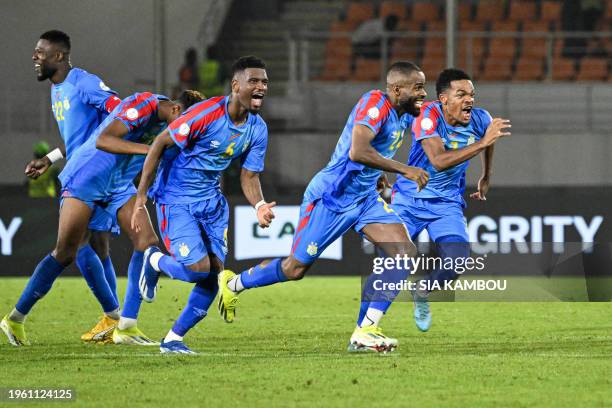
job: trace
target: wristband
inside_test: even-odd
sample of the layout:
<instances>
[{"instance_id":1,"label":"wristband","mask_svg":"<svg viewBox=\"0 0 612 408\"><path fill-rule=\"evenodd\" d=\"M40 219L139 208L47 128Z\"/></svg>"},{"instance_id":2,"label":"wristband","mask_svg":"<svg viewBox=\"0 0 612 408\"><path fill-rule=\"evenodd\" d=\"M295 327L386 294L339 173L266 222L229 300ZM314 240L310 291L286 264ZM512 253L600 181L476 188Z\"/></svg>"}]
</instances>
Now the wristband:
<instances>
[{"instance_id":1,"label":"wristband","mask_svg":"<svg viewBox=\"0 0 612 408\"><path fill-rule=\"evenodd\" d=\"M64 157L60 149L58 148L55 149L47 154L46 157L49 159L52 164L59 160L64 158Z\"/></svg>"},{"instance_id":2,"label":"wristband","mask_svg":"<svg viewBox=\"0 0 612 408\"><path fill-rule=\"evenodd\" d=\"M258 202L255 206L255 209L257 212L259 208L265 204L266 204L265 200L262 200Z\"/></svg>"}]
</instances>

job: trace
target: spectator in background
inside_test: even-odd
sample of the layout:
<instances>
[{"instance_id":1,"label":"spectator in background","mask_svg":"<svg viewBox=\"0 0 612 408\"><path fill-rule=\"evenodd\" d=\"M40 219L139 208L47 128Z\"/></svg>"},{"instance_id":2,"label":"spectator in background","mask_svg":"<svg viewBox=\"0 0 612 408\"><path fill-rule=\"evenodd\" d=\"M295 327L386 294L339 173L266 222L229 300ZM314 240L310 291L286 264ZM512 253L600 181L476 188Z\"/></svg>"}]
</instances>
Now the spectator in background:
<instances>
[{"instance_id":1,"label":"spectator in background","mask_svg":"<svg viewBox=\"0 0 612 408\"><path fill-rule=\"evenodd\" d=\"M217 49L215 45L208 46L206 60L201 63L199 67L199 72L200 86L197 88L208 98L216 96L224 95L223 83L225 79L221 64L218 57Z\"/></svg>"},{"instance_id":2,"label":"spectator in background","mask_svg":"<svg viewBox=\"0 0 612 408\"><path fill-rule=\"evenodd\" d=\"M179 71L179 83L180 91L191 89L199 89L200 80L199 78L197 53L196 49L192 47L187 50L185 54L185 58L184 62Z\"/></svg>"},{"instance_id":3,"label":"spectator in background","mask_svg":"<svg viewBox=\"0 0 612 408\"><path fill-rule=\"evenodd\" d=\"M581 0L580 5L581 5L582 23L582 29L585 31L595 31L597 28L602 16L603 8L602 0Z\"/></svg>"},{"instance_id":4,"label":"spectator in background","mask_svg":"<svg viewBox=\"0 0 612 408\"><path fill-rule=\"evenodd\" d=\"M58 177L59 171L57 166L51 166L48 170L36 179L28 179L28 195L32 198L53 198L57 197L57 191L59 191L59 182ZM33 153L35 159L41 159L47 155L50 151L49 144L44 141L39 141L33 145Z\"/></svg>"},{"instance_id":5,"label":"spectator in background","mask_svg":"<svg viewBox=\"0 0 612 408\"><path fill-rule=\"evenodd\" d=\"M382 19L378 18L365 21L353 32L351 39L353 51L353 67L355 64L355 58L381 59L381 40L386 32L394 32L400 19L395 15L391 14ZM391 39L387 39L387 50L391 49Z\"/></svg>"}]
</instances>

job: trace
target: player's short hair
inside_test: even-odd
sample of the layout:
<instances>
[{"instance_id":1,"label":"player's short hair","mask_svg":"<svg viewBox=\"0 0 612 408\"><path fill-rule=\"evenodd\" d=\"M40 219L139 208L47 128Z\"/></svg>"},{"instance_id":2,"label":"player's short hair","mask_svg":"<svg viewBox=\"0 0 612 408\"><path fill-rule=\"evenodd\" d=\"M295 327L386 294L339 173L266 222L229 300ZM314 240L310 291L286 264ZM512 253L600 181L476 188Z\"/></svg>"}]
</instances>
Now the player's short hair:
<instances>
[{"instance_id":1,"label":"player's short hair","mask_svg":"<svg viewBox=\"0 0 612 408\"><path fill-rule=\"evenodd\" d=\"M69 36L65 32L58 30L50 30L41 34L40 38L48 41L54 44L62 45L66 50L66 51L70 51L71 47L71 41Z\"/></svg>"},{"instance_id":2,"label":"player's short hair","mask_svg":"<svg viewBox=\"0 0 612 408\"><path fill-rule=\"evenodd\" d=\"M471 80L471 77L465 72L459 69L453 68L449 68L442 71L439 75L436 82L436 93L438 96L442 93L446 91L451 86L451 82L457 80Z\"/></svg>"},{"instance_id":3,"label":"player's short hair","mask_svg":"<svg viewBox=\"0 0 612 408\"><path fill-rule=\"evenodd\" d=\"M409 75L415 72L421 72L422 70L420 67L413 63L408 61L399 61L394 63L389 67L387 71L387 75L392 74L390 73L396 72L400 73L404 75Z\"/></svg>"},{"instance_id":4,"label":"player's short hair","mask_svg":"<svg viewBox=\"0 0 612 408\"><path fill-rule=\"evenodd\" d=\"M198 91L192 90L183 90L174 102L179 103L183 106L184 110L186 110L193 105L206 99L204 95Z\"/></svg>"},{"instance_id":5,"label":"player's short hair","mask_svg":"<svg viewBox=\"0 0 612 408\"><path fill-rule=\"evenodd\" d=\"M233 64L231 70L233 76L240 72L241 72L248 68L257 68L266 69L266 65L262 60L257 57L253 56L244 56L237 59Z\"/></svg>"}]
</instances>

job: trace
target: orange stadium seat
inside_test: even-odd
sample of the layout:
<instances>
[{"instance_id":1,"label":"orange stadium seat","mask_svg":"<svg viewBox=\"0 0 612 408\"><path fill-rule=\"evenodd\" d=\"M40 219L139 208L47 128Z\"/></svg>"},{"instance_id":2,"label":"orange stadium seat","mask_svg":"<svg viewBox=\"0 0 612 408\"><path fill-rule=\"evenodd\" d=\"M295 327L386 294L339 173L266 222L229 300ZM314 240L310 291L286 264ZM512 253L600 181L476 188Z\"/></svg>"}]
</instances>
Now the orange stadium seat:
<instances>
[{"instance_id":1,"label":"orange stadium seat","mask_svg":"<svg viewBox=\"0 0 612 408\"><path fill-rule=\"evenodd\" d=\"M502 38L492 38L489 43L489 51L488 55L498 58L500 57L507 58L513 58L516 53L516 40L513 38Z\"/></svg>"},{"instance_id":2,"label":"orange stadium seat","mask_svg":"<svg viewBox=\"0 0 612 408\"><path fill-rule=\"evenodd\" d=\"M542 80L544 75L544 58L536 59L525 57L518 59L513 77L514 80L521 81L525 81Z\"/></svg>"},{"instance_id":3,"label":"orange stadium seat","mask_svg":"<svg viewBox=\"0 0 612 408\"><path fill-rule=\"evenodd\" d=\"M405 20L407 13L407 9L406 4L402 2L392 1L383 1L380 6L379 13L379 17L383 18L389 15L393 15L397 16L401 20Z\"/></svg>"},{"instance_id":4,"label":"orange stadium seat","mask_svg":"<svg viewBox=\"0 0 612 408\"><path fill-rule=\"evenodd\" d=\"M536 16L536 2L532 0L512 0L510 4L509 20L517 21L534 20Z\"/></svg>"},{"instance_id":5,"label":"orange stadium seat","mask_svg":"<svg viewBox=\"0 0 612 408\"><path fill-rule=\"evenodd\" d=\"M604 19L608 21L612 21L612 0L608 0L606 6L605 14L604 15Z\"/></svg>"},{"instance_id":6,"label":"orange stadium seat","mask_svg":"<svg viewBox=\"0 0 612 408\"><path fill-rule=\"evenodd\" d=\"M430 21L425 23L425 29L426 31L437 32L445 32L446 30L446 22L444 21L439 20L437 21Z\"/></svg>"},{"instance_id":7,"label":"orange stadium seat","mask_svg":"<svg viewBox=\"0 0 612 408\"><path fill-rule=\"evenodd\" d=\"M514 32L518 31L518 23L514 21L496 21L491 24L491 31L496 32Z\"/></svg>"},{"instance_id":8,"label":"orange stadium seat","mask_svg":"<svg viewBox=\"0 0 612 408\"><path fill-rule=\"evenodd\" d=\"M356 27L360 23L367 20L373 19L375 14L374 11L374 4L370 3L353 2L349 4L346 17L346 21L352 23Z\"/></svg>"},{"instance_id":9,"label":"orange stadium seat","mask_svg":"<svg viewBox=\"0 0 612 408\"><path fill-rule=\"evenodd\" d=\"M607 80L609 73L608 66L608 62L606 58L601 58L585 57L580 61L580 66L576 80L581 81L585 80L588 81L598 81Z\"/></svg>"},{"instance_id":10,"label":"orange stadium seat","mask_svg":"<svg viewBox=\"0 0 612 408\"><path fill-rule=\"evenodd\" d=\"M495 21L502 20L504 16L504 5L502 1L491 0L489 1L480 1L477 6L476 13L476 21Z\"/></svg>"},{"instance_id":11,"label":"orange stadium seat","mask_svg":"<svg viewBox=\"0 0 612 408\"><path fill-rule=\"evenodd\" d=\"M427 58L423 58L420 63L420 66L424 73L428 81L435 81L439 74L446 66L446 61L445 57L429 57Z\"/></svg>"},{"instance_id":12,"label":"orange stadium seat","mask_svg":"<svg viewBox=\"0 0 612 408\"><path fill-rule=\"evenodd\" d=\"M381 64L380 60L358 58L356 62L355 72L352 78L357 81L379 81L381 77Z\"/></svg>"},{"instance_id":13,"label":"orange stadium seat","mask_svg":"<svg viewBox=\"0 0 612 408\"><path fill-rule=\"evenodd\" d=\"M459 21L458 27L460 31L465 32L471 31L478 32L488 31L488 23L485 21Z\"/></svg>"},{"instance_id":14,"label":"orange stadium seat","mask_svg":"<svg viewBox=\"0 0 612 408\"><path fill-rule=\"evenodd\" d=\"M574 79L576 74L576 64L574 59L559 57L554 57L553 60L551 70L552 68L552 79L559 81L570 81Z\"/></svg>"},{"instance_id":15,"label":"orange stadium seat","mask_svg":"<svg viewBox=\"0 0 612 408\"><path fill-rule=\"evenodd\" d=\"M439 5L428 2L418 2L413 4L411 15L411 20L414 21L426 22L439 20L440 16L440 10Z\"/></svg>"},{"instance_id":16,"label":"orange stadium seat","mask_svg":"<svg viewBox=\"0 0 612 408\"><path fill-rule=\"evenodd\" d=\"M327 41L325 53L326 57L334 58L343 57L350 57L352 53L352 49L351 42L350 38L332 38Z\"/></svg>"},{"instance_id":17,"label":"orange stadium seat","mask_svg":"<svg viewBox=\"0 0 612 408\"><path fill-rule=\"evenodd\" d=\"M547 56L547 39L543 37L541 38L523 38L521 41L521 56L539 57L538 58ZM549 31L549 22L536 21L534 22L527 22L523 23L523 32L541 32L545 33Z\"/></svg>"},{"instance_id":18,"label":"orange stadium seat","mask_svg":"<svg viewBox=\"0 0 612 408\"><path fill-rule=\"evenodd\" d=\"M395 39L391 47L391 60L395 61L402 60L415 61L419 53L419 39L415 38L399 38Z\"/></svg>"},{"instance_id":19,"label":"orange stadium seat","mask_svg":"<svg viewBox=\"0 0 612 408\"><path fill-rule=\"evenodd\" d=\"M334 21L331 26L330 29L331 32L352 32L354 28L355 28L353 23L345 21Z\"/></svg>"},{"instance_id":20,"label":"orange stadium seat","mask_svg":"<svg viewBox=\"0 0 612 408\"><path fill-rule=\"evenodd\" d=\"M401 20L398 24L396 31L421 31L422 25L420 22L415 22L411 20Z\"/></svg>"},{"instance_id":21,"label":"orange stadium seat","mask_svg":"<svg viewBox=\"0 0 612 408\"><path fill-rule=\"evenodd\" d=\"M561 19L561 13L562 3L559 1L543 1L541 5L541 13L540 20L547 22L559 22Z\"/></svg>"},{"instance_id":22,"label":"orange stadium seat","mask_svg":"<svg viewBox=\"0 0 612 408\"><path fill-rule=\"evenodd\" d=\"M458 15L458 19L460 23L462 22L471 21L473 16L472 15L472 6L471 2L466 2L468 3L461 3L459 4L457 9Z\"/></svg>"},{"instance_id":23,"label":"orange stadium seat","mask_svg":"<svg viewBox=\"0 0 612 408\"><path fill-rule=\"evenodd\" d=\"M476 72L478 68L481 64L486 51L486 38L473 38L471 46L472 60L472 69ZM467 70L468 66L469 58L468 39L466 38L459 38L458 57L458 66Z\"/></svg>"},{"instance_id":24,"label":"orange stadium seat","mask_svg":"<svg viewBox=\"0 0 612 408\"><path fill-rule=\"evenodd\" d=\"M483 69L478 76L478 80L489 81L503 81L511 79L512 71L511 69L512 65L512 60L493 57L489 56L485 62Z\"/></svg>"},{"instance_id":25,"label":"orange stadium seat","mask_svg":"<svg viewBox=\"0 0 612 408\"><path fill-rule=\"evenodd\" d=\"M322 73L320 79L323 80L342 80L340 81L348 80L351 75L350 63L350 58L340 58L336 59L328 58L325 61Z\"/></svg>"},{"instance_id":26,"label":"orange stadium seat","mask_svg":"<svg viewBox=\"0 0 612 408\"><path fill-rule=\"evenodd\" d=\"M436 57L445 57L446 53L446 42L445 38L426 38L424 43L423 54L423 58Z\"/></svg>"},{"instance_id":27,"label":"orange stadium seat","mask_svg":"<svg viewBox=\"0 0 612 408\"><path fill-rule=\"evenodd\" d=\"M513 58L516 53L516 39L512 37L492 37L489 43L489 55L498 58ZM516 32L518 25L516 22L495 21L497 22L492 23L491 32Z\"/></svg>"}]
</instances>

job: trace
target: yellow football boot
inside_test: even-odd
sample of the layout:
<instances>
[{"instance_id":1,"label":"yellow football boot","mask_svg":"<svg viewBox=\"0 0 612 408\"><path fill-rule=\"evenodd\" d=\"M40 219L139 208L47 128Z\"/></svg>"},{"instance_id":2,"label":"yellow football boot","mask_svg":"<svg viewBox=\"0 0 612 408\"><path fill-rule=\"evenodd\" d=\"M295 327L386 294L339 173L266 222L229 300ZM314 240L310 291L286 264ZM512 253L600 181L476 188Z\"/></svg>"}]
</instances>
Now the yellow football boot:
<instances>
[{"instance_id":1,"label":"yellow football boot","mask_svg":"<svg viewBox=\"0 0 612 408\"><path fill-rule=\"evenodd\" d=\"M27 339L25 334L24 323L15 322L9 319L7 314L0 322L0 328L4 333L7 337L10 344L16 346L30 345L30 343Z\"/></svg>"},{"instance_id":2,"label":"yellow football boot","mask_svg":"<svg viewBox=\"0 0 612 408\"><path fill-rule=\"evenodd\" d=\"M96 325L90 330L86 333L81 336L81 341L89 342L112 343L112 334L118 324L118 320L114 319L107 315L104 315Z\"/></svg>"},{"instance_id":3,"label":"yellow football boot","mask_svg":"<svg viewBox=\"0 0 612 408\"><path fill-rule=\"evenodd\" d=\"M237 275L230 270L223 270L218 276L219 292L218 309L221 316L226 323L232 323L235 316L235 310L238 303L238 294L233 291L228 287L228 282Z\"/></svg>"}]
</instances>

